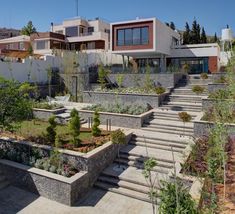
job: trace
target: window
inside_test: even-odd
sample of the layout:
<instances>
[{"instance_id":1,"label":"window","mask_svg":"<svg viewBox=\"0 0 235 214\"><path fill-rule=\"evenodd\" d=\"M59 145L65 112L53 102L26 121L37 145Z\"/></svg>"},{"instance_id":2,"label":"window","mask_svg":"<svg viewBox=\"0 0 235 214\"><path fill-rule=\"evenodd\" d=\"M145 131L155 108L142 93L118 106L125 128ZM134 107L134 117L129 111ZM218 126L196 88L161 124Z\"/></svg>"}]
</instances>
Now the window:
<instances>
[{"instance_id":1,"label":"window","mask_svg":"<svg viewBox=\"0 0 235 214\"><path fill-rule=\"evenodd\" d=\"M89 42L87 45L87 49L95 49L95 42Z\"/></svg>"},{"instance_id":2,"label":"window","mask_svg":"<svg viewBox=\"0 0 235 214\"><path fill-rule=\"evenodd\" d=\"M124 41L125 36L124 35L125 30L118 30L117 33L117 45L119 46L123 46L125 44Z\"/></svg>"},{"instance_id":3,"label":"window","mask_svg":"<svg viewBox=\"0 0 235 214\"><path fill-rule=\"evenodd\" d=\"M117 30L117 46L121 46L140 45L147 45L149 42L149 28L147 27L143 27L139 28L130 28Z\"/></svg>"},{"instance_id":4,"label":"window","mask_svg":"<svg viewBox=\"0 0 235 214\"><path fill-rule=\"evenodd\" d=\"M21 42L19 44L19 50L24 50L24 44L25 43Z\"/></svg>"},{"instance_id":5,"label":"window","mask_svg":"<svg viewBox=\"0 0 235 214\"><path fill-rule=\"evenodd\" d=\"M90 34L94 32L94 27L88 27L88 33Z\"/></svg>"},{"instance_id":6,"label":"window","mask_svg":"<svg viewBox=\"0 0 235 214\"><path fill-rule=\"evenodd\" d=\"M76 26L72 26L74 27L68 27L65 29L65 33L67 37L77 37L78 35L78 27Z\"/></svg>"},{"instance_id":7,"label":"window","mask_svg":"<svg viewBox=\"0 0 235 214\"><path fill-rule=\"evenodd\" d=\"M36 49L39 50L46 49L46 41L37 41L36 44Z\"/></svg>"},{"instance_id":8,"label":"window","mask_svg":"<svg viewBox=\"0 0 235 214\"><path fill-rule=\"evenodd\" d=\"M59 31L55 31L55 33L62 34L63 34L63 30L57 30Z\"/></svg>"}]
</instances>

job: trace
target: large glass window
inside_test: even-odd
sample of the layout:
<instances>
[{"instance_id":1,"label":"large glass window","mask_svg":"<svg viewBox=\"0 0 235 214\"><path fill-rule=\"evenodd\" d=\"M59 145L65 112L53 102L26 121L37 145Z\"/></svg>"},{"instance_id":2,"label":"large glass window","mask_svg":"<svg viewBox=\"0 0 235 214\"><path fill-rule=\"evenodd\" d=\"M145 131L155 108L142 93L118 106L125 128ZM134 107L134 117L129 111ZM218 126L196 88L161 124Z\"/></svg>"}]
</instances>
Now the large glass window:
<instances>
[{"instance_id":1,"label":"large glass window","mask_svg":"<svg viewBox=\"0 0 235 214\"><path fill-rule=\"evenodd\" d=\"M36 44L36 49L39 50L46 49L46 41L37 41Z\"/></svg>"},{"instance_id":2,"label":"large glass window","mask_svg":"<svg viewBox=\"0 0 235 214\"><path fill-rule=\"evenodd\" d=\"M65 29L65 33L67 37L77 37L78 35L78 27L76 26L72 26L74 27L68 27Z\"/></svg>"},{"instance_id":3,"label":"large glass window","mask_svg":"<svg viewBox=\"0 0 235 214\"><path fill-rule=\"evenodd\" d=\"M117 44L118 46L122 46L126 43L124 43L124 37L125 39L124 32L126 31L122 30L118 30L117 35Z\"/></svg>"},{"instance_id":4,"label":"large glass window","mask_svg":"<svg viewBox=\"0 0 235 214\"><path fill-rule=\"evenodd\" d=\"M140 45L145 45L149 43L149 28L147 27L143 27L139 28L130 28L117 30L117 46L121 46Z\"/></svg>"}]
</instances>

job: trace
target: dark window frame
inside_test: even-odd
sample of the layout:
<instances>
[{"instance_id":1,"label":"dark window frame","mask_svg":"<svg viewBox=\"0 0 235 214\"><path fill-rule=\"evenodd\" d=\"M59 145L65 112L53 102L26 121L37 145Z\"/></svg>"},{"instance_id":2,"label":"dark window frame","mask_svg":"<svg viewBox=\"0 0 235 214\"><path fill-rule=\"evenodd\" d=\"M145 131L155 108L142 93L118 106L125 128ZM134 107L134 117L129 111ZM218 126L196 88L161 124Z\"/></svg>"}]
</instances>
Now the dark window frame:
<instances>
[{"instance_id":1,"label":"dark window frame","mask_svg":"<svg viewBox=\"0 0 235 214\"><path fill-rule=\"evenodd\" d=\"M144 27L139 27L125 28L117 29L116 34L116 45L119 46L133 46L144 45L148 45L149 43L149 26L142 26ZM133 30L136 29L140 29L140 34L139 43L135 44L133 34ZM131 30L132 38L131 43L128 42L127 44L126 39L126 31L129 31L127 30ZM143 37L143 33L142 35L143 29L148 29L148 38L147 42L144 42ZM121 42L123 43L120 43L119 36L118 36L120 31L123 31L124 37L123 41Z\"/></svg>"}]
</instances>

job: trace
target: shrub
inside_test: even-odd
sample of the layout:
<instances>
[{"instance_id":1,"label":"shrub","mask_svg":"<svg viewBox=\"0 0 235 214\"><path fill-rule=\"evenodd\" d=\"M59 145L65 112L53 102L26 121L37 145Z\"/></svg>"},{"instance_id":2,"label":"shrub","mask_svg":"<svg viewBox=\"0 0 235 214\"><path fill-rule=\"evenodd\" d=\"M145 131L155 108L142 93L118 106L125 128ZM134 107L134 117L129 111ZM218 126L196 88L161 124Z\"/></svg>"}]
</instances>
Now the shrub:
<instances>
[{"instance_id":1,"label":"shrub","mask_svg":"<svg viewBox=\"0 0 235 214\"><path fill-rule=\"evenodd\" d=\"M159 213L163 214L170 213L187 213L194 214L198 213L194 202L190 194L188 189L184 186L183 182L179 179L176 179L176 182L168 181L161 181L161 183L159 195L160 200L161 200L159 208Z\"/></svg>"},{"instance_id":2,"label":"shrub","mask_svg":"<svg viewBox=\"0 0 235 214\"><path fill-rule=\"evenodd\" d=\"M69 127L71 134L73 138L72 143L74 146L78 146L78 145L80 142L79 136L80 134L80 119L78 111L75 109L74 108L71 112L71 118L69 123Z\"/></svg>"},{"instance_id":3,"label":"shrub","mask_svg":"<svg viewBox=\"0 0 235 214\"><path fill-rule=\"evenodd\" d=\"M227 99L229 99L231 95L230 91L225 89L220 89L215 92L213 93L210 93L208 97L212 99L222 100Z\"/></svg>"},{"instance_id":4,"label":"shrub","mask_svg":"<svg viewBox=\"0 0 235 214\"><path fill-rule=\"evenodd\" d=\"M124 74L118 74L116 80L119 87L123 87L122 86L124 79Z\"/></svg>"},{"instance_id":5,"label":"shrub","mask_svg":"<svg viewBox=\"0 0 235 214\"><path fill-rule=\"evenodd\" d=\"M225 76L221 76L219 79L215 80L215 83L227 83L226 77Z\"/></svg>"},{"instance_id":6,"label":"shrub","mask_svg":"<svg viewBox=\"0 0 235 214\"><path fill-rule=\"evenodd\" d=\"M185 123L186 122L190 122L192 118L191 115L186 112L181 112L179 113L178 114L179 118Z\"/></svg>"},{"instance_id":7,"label":"shrub","mask_svg":"<svg viewBox=\"0 0 235 214\"><path fill-rule=\"evenodd\" d=\"M198 95L203 93L205 89L205 88L198 85L194 86L194 88L193 86L192 91Z\"/></svg>"},{"instance_id":8,"label":"shrub","mask_svg":"<svg viewBox=\"0 0 235 214\"><path fill-rule=\"evenodd\" d=\"M201 76L200 74L201 79L206 80L204 79L208 79L208 74L206 73L201 73Z\"/></svg>"},{"instance_id":9,"label":"shrub","mask_svg":"<svg viewBox=\"0 0 235 214\"><path fill-rule=\"evenodd\" d=\"M95 111L93 117L92 133L92 135L95 137L97 137L101 135L101 130L99 128L100 122L99 115L98 111Z\"/></svg>"},{"instance_id":10,"label":"shrub","mask_svg":"<svg viewBox=\"0 0 235 214\"><path fill-rule=\"evenodd\" d=\"M54 103L42 102L36 102L33 104L33 108L45 109L49 110L53 110L61 108L65 107L64 106L59 104Z\"/></svg>"},{"instance_id":11,"label":"shrub","mask_svg":"<svg viewBox=\"0 0 235 214\"><path fill-rule=\"evenodd\" d=\"M104 67L103 65L100 65L98 69L98 81L101 85L101 89L104 89L106 84L106 77L109 73Z\"/></svg>"},{"instance_id":12,"label":"shrub","mask_svg":"<svg viewBox=\"0 0 235 214\"><path fill-rule=\"evenodd\" d=\"M49 123L49 125L46 129L46 134L47 140L51 143L55 143L56 132L56 128L57 124L55 120L55 116L51 116L53 117L50 117L48 121Z\"/></svg>"},{"instance_id":13,"label":"shrub","mask_svg":"<svg viewBox=\"0 0 235 214\"><path fill-rule=\"evenodd\" d=\"M164 91L166 91L164 87L160 86L159 86L155 88L156 94L160 95L164 93L166 92Z\"/></svg>"},{"instance_id":14,"label":"shrub","mask_svg":"<svg viewBox=\"0 0 235 214\"><path fill-rule=\"evenodd\" d=\"M58 134L56 134L55 141L55 147L60 148L64 145L63 144L62 136Z\"/></svg>"}]
</instances>

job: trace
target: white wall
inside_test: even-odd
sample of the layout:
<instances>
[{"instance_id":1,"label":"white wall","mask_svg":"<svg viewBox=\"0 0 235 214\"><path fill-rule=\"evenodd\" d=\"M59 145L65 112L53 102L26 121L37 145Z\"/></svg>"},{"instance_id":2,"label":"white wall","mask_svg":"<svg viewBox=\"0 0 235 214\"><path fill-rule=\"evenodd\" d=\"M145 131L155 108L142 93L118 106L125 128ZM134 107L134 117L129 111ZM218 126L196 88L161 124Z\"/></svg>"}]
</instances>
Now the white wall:
<instances>
[{"instance_id":1,"label":"white wall","mask_svg":"<svg viewBox=\"0 0 235 214\"><path fill-rule=\"evenodd\" d=\"M232 52L228 51L230 52L220 52L220 62L221 66L226 66L227 65L229 60L232 56Z\"/></svg>"},{"instance_id":2,"label":"white wall","mask_svg":"<svg viewBox=\"0 0 235 214\"><path fill-rule=\"evenodd\" d=\"M20 82L25 82L29 80L29 82L46 83L48 79L47 73L47 69L50 67L55 67L60 66L60 59L48 56L44 58L46 59L44 60L35 60L27 59L23 62L25 63L9 62L4 62L0 61L0 76L1 76L7 79L14 79Z\"/></svg>"}]
</instances>

